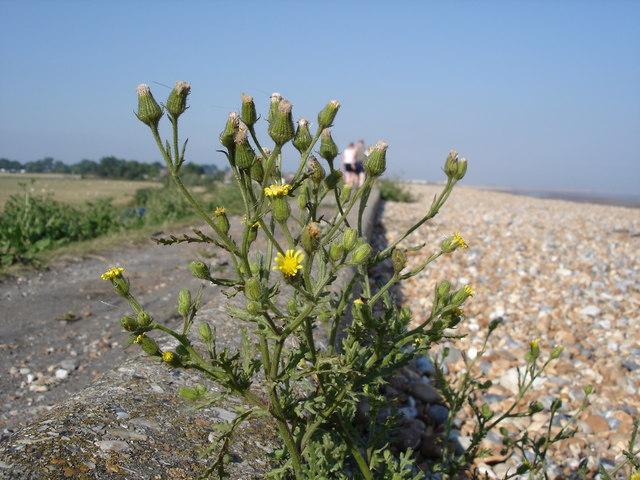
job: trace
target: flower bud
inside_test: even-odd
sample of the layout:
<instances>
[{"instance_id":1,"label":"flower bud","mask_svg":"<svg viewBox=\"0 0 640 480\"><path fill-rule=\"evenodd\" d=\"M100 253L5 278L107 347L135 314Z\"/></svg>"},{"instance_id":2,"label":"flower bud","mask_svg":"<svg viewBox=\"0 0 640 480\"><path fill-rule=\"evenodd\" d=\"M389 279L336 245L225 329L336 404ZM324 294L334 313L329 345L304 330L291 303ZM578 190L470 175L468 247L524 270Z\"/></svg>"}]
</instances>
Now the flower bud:
<instances>
[{"instance_id":1,"label":"flower bud","mask_svg":"<svg viewBox=\"0 0 640 480\"><path fill-rule=\"evenodd\" d=\"M321 137L321 141L319 151L320 156L326 160L331 163L338 154L338 148L336 144L332 138L330 129L326 128L322 131Z\"/></svg>"},{"instance_id":2,"label":"flower bud","mask_svg":"<svg viewBox=\"0 0 640 480\"><path fill-rule=\"evenodd\" d=\"M335 100L330 101L318 115L318 122L319 128L325 129L332 126L334 120L340 107L340 103Z\"/></svg>"},{"instance_id":3,"label":"flower bud","mask_svg":"<svg viewBox=\"0 0 640 480\"><path fill-rule=\"evenodd\" d=\"M189 290L185 289L181 289L179 292L178 305L178 312L183 316L187 316L191 308L191 294Z\"/></svg>"},{"instance_id":4,"label":"flower bud","mask_svg":"<svg viewBox=\"0 0 640 480\"><path fill-rule=\"evenodd\" d=\"M139 325L139 327L144 328L150 325L152 320L151 316L146 312L142 311L137 314L137 321Z\"/></svg>"},{"instance_id":5,"label":"flower bud","mask_svg":"<svg viewBox=\"0 0 640 480\"><path fill-rule=\"evenodd\" d=\"M213 219L217 227L224 233L227 234L230 228L230 224L224 207L217 207L214 212L214 216Z\"/></svg>"},{"instance_id":6,"label":"flower bud","mask_svg":"<svg viewBox=\"0 0 640 480\"><path fill-rule=\"evenodd\" d=\"M302 212L307 206L309 201L307 183L303 182L298 189L297 202L299 208Z\"/></svg>"},{"instance_id":7,"label":"flower bud","mask_svg":"<svg viewBox=\"0 0 640 480\"><path fill-rule=\"evenodd\" d=\"M593 385L589 384L583 388L583 390L586 395L590 395L593 391Z\"/></svg>"},{"instance_id":8,"label":"flower bud","mask_svg":"<svg viewBox=\"0 0 640 480\"><path fill-rule=\"evenodd\" d=\"M335 242L330 245L329 252L329 256L332 261L336 262L341 260L343 256L344 252L344 248L341 243L337 243Z\"/></svg>"},{"instance_id":9,"label":"flower bud","mask_svg":"<svg viewBox=\"0 0 640 480\"><path fill-rule=\"evenodd\" d=\"M208 280L210 279L210 270L208 266L204 262L200 261L193 261L188 265L192 273L196 278Z\"/></svg>"},{"instance_id":10,"label":"flower bud","mask_svg":"<svg viewBox=\"0 0 640 480\"><path fill-rule=\"evenodd\" d=\"M239 116L237 112L230 112L228 118L227 122L224 129L221 133L219 137L221 144L226 147L229 152L233 152L234 147L235 145L234 141L235 135L238 130L239 126Z\"/></svg>"},{"instance_id":11,"label":"flower bud","mask_svg":"<svg viewBox=\"0 0 640 480\"><path fill-rule=\"evenodd\" d=\"M378 141L365 161L363 165L367 176L375 178L381 176L386 169L386 151L388 147L387 143L383 141Z\"/></svg>"},{"instance_id":12,"label":"flower bud","mask_svg":"<svg viewBox=\"0 0 640 480\"><path fill-rule=\"evenodd\" d=\"M320 237L320 233L321 233L319 224L316 222L312 222L303 228L301 236L301 243L303 248L307 253L311 253L317 250L319 245Z\"/></svg>"},{"instance_id":13,"label":"flower bud","mask_svg":"<svg viewBox=\"0 0 640 480\"><path fill-rule=\"evenodd\" d=\"M118 276L112 279L112 284L115 292L120 295L125 297L128 295L130 286L128 279L122 276Z\"/></svg>"},{"instance_id":14,"label":"flower bud","mask_svg":"<svg viewBox=\"0 0 640 480\"><path fill-rule=\"evenodd\" d=\"M255 160L256 155L249 143L246 128L244 125L240 125L239 128L234 137L235 148L234 159L238 168L245 169L250 169Z\"/></svg>"},{"instance_id":15,"label":"flower bud","mask_svg":"<svg viewBox=\"0 0 640 480\"><path fill-rule=\"evenodd\" d=\"M472 287L466 284L465 286L456 291L453 295L451 299L451 303L455 305L460 305L465 302L467 298L474 295L475 293Z\"/></svg>"},{"instance_id":16,"label":"flower bud","mask_svg":"<svg viewBox=\"0 0 640 480\"><path fill-rule=\"evenodd\" d=\"M199 333L201 337L205 342L209 342L210 341L212 337L212 333L211 328L209 324L205 322L201 322L203 323L199 323L198 328Z\"/></svg>"},{"instance_id":17,"label":"flower bud","mask_svg":"<svg viewBox=\"0 0 640 480\"><path fill-rule=\"evenodd\" d=\"M544 409L544 407L542 403L538 401L534 402L530 402L527 414L530 415L540 412Z\"/></svg>"},{"instance_id":18,"label":"flower bud","mask_svg":"<svg viewBox=\"0 0 640 480\"><path fill-rule=\"evenodd\" d=\"M352 264L357 265L362 264L369 258L372 253L372 247L366 242L356 247L352 254L351 261Z\"/></svg>"},{"instance_id":19,"label":"flower bud","mask_svg":"<svg viewBox=\"0 0 640 480\"><path fill-rule=\"evenodd\" d=\"M249 127L255 124L257 120L257 116L255 104L252 96L243 93L242 97L241 120Z\"/></svg>"},{"instance_id":20,"label":"flower bud","mask_svg":"<svg viewBox=\"0 0 640 480\"><path fill-rule=\"evenodd\" d=\"M323 168L314 155L310 155L307 163L309 175L311 179L315 185L319 185L324 179L326 174Z\"/></svg>"},{"instance_id":21,"label":"flower bud","mask_svg":"<svg viewBox=\"0 0 640 480\"><path fill-rule=\"evenodd\" d=\"M124 330L129 331L127 332L132 332L138 329L139 327L137 320L131 317L127 316L123 316L120 320L120 324Z\"/></svg>"},{"instance_id":22,"label":"flower bud","mask_svg":"<svg viewBox=\"0 0 640 480\"><path fill-rule=\"evenodd\" d=\"M554 346L550 353L550 358L553 359L557 359L561 354L564 349L564 347L560 346Z\"/></svg>"},{"instance_id":23,"label":"flower bud","mask_svg":"<svg viewBox=\"0 0 640 480\"><path fill-rule=\"evenodd\" d=\"M340 194L340 201L343 205L344 204L348 202L352 192L353 187L349 184L345 184L344 186L343 184Z\"/></svg>"},{"instance_id":24,"label":"flower bud","mask_svg":"<svg viewBox=\"0 0 640 480\"><path fill-rule=\"evenodd\" d=\"M466 158L461 158L458 162L457 168L455 176L456 180L460 180L465 176L467 169L467 162Z\"/></svg>"},{"instance_id":25,"label":"flower bud","mask_svg":"<svg viewBox=\"0 0 640 480\"><path fill-rule=\"evenodd\" d=\"M167 100L166 107L167 111L172 115L177 118L188 108L186 104L189 93L191 88L189 83L182 81L177 81Z\"/></svg>"},{"instance_id":26,"label":"flower bud","mask_svg":"<svg viewBox=\"0 0 640 480\"><path fill-rule=\"evenodd\" d=\"M448 154L445 164L444 170L447 177L454 177L457 175L458 167L458 152L452 149Z\"/></svg>"},{"instance_id":27,"label":"flower bud","mask_svg":"<svg viewBox=\"0 0 640 480\"><path fill-rule=\"evenodd\" d=\"M252 315L258 315L264 312L264 310L260 302L254 300L250 300L252 301L247 302L246 311Z\"/></svg>"},{"instance_id":28,"label":"flower bud","mask_svg":"<svg viewBox=\"0 0 640 480\"><path fill-rule=\"evenodd\" d=\"M407 263L407 259L406 254L403 250L395 248L392 253L392 262L394 267L394 271L397 275L405 267Z\"/></svg>"},{"instance_id":29,"label":"flower bud","mask_svg":"<svg viewBox=\"0 0 640 480\"><path fill-rule=\"evenodd\" d=\"M259 183L263 183L265 172L264 174L263 161L263 156L257 155L250 171L250 175L252 179Z\"/></svg>"},{"instance_id":30,"label":"flower bud","mask_svg":"<svg viewBox=\"0 0 640 480\"><path fill-rule=\"evenodd\" d=\"M299 312L298 309L295 299L291 298L287 303L287 311L292 315L297 316Z\"/></svg>"},{"instance_id":31,"label":"flower bud","mask_svg":"<svg viewBox=\"0 0 640 480\"><path fill-rule=\"evenodd\" d=\"M530 349L529 353L529 357L533 360L534 360L539 357L540 353L540 349L538 343L539 345L540 338L537 338L529 343Z\"/></svg>"},{"instance_id":32,"label":"flower bud","mask_svg":"<svg viewBox=\"0 0 640 480\"><path fill-rule=\"evenodd\" d=\"M301 154L307 150L311 144L313 139L309 130L309 121L303 118L298 120L298 124L293 141L294 146Z\"/></svg>"},{"instance_id":33,"label":"flower bud","mask_svg":"<svg viewBox=\"0 0 640 480\"><path fill-rule=\"evenodd\" d=\"M278 105L277 110L274 114L268 129L268 132L270 136L277 145L283 145L294 137L294 128L291 110L292 110L292 106L290 102L286 100L282 100Z\"/></svg>"},{"instance_id":34,"label":"flower bud","mask_svg":"<svg viewBox=\"0 0 640 480\"><path fill-rule=\"evenodd\" d=\"M342 245L346 252L351 252L356 244L357 239L358 239L356 230L352 228L346 228L343 234L342 241Z\"/></svg>"},{"instance_id":35,"label":"flower bud","mask_svg":"<svg viewBox=\"0 0 640 480\"><path fill-rule=\"evenodd\" d=\"M326 187L330 190L334 189L342 178L342 172L339 170L335 169L331 171L331 172L324 180Z\"/></svg>"},{"instance_id":36,"label":"flower bud","mask_svg":"<svg viewBox=\"0 0 640 480\"><path fill-rule=\"evenodd\" d=\"M275 116L277 112L278 106L282 100L282 96L279 93L275 92L270 96L270 107L269 111L268 120L269 123L273 122Z\"/></svg>"},{"instance_id":37,"label":"flower bud","mask_svg":"<svg viewBox=\"0 0 640 480\"><path fill-rule=\"evenodd\" d=\"M274 197L272 201L272 212L273 216L277 221L282 222L286 221L289 217L291 213L287 198L283 196Z\"/></svg>"},{"instance_id":38,"label":"flower bud","mask_svg":"<svg viewBox=\"0 0 640 480\"><path fill-rule=\"evenodd\" d=\"M449 298L449 294L451 285L449 281L443 280L438 286L436 292L437 299L439 303L443 306L446 304Z\"/></svg>"},{"instance_id":39,"label":"flower bud","mask_svg":"<svg viewBox=\"0 0 640 480\"><path fill-rule=\"evenodd\" d=\"M251 300L257 300L261 299L262 295L262 286L259 279L251 277L246 280L244 290L245 296Z\"/></svg>"},{"instance_id":40,"label":"flower bud","mask_svg":"<svg viewBox=\"0 0 640 480\"><path fill-rule=\"evenodd\" d=\"M140 334L133 343L135 343L140 345L144 352L151 356L159 356L159 347L157 343L153 339L149 337L144 334Z\"/></svg>"},{"instance_id":41,"label":"flower bud","mask_svg":"<svg viewBox=\"0 0 640 480\"><path fill-rule=\"evenodd\" d=\"M135 113L138 119L150 127L157 128L159 121L163 115L163 111L162 109L155 100L151 93L149 86L145 84L141 84L135 89L138 96L138 112Z\"/></svg>"}]
</instances>

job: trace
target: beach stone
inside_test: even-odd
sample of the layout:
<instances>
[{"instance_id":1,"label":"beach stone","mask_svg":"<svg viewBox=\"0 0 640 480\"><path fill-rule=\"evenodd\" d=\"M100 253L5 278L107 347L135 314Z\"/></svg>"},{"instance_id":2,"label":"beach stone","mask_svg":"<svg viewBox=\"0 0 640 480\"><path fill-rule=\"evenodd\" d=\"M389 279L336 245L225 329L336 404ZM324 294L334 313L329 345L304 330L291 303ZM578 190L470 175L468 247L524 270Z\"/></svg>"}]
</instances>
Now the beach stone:
<instances>
[{"instance_id":1,"label":"beach stone","mask_svg":"<svg viewBox=\"0 0 640 480\"><path fill-rule=\"evenodd\" d=\"M114 440L103 440L101 441L97 441L96 444L101 450L106 451L117 451L117 452L129 450L130 448L128 444L124 441Z\"/></svg>"},{"instance_id":2,"label":"beach stone","mask_svg":"<svg viewBox=\"0 0 640 480\"><path fill-rule=\"evenodd\" d=\"M443 424L448 420L449 409L441 405L431 405L427 410L428 416L435 422L439 424Z\"/></svg>"},{"instance_id":3,"label":"beach stone","mask_svg":"<svg viewBox=\"0 0 640 480\"><path fill-rule=\"evenodd\" d=\"M397 439L397 443L402 450L412 449L416 449L420 444L425 427L425 424L421 420L413 418L408 418L403 421L402 426Z\"/></svg>"},{"instance_id":4,"label":"beach stone","mask_svg":"<svg viewBox=\"0 0 640 480\"><path fill-rule=\"evenodd\" d=\"M442 399L440 393L431 385L422 381L409 385L409 390L412 395L418 400L424 403L429 404L441 403Z\"/></svg>"},{"instance_id":5,"label":"beach stone","mask_svg":"<svg viewBox=\"0 0 640 480\"><path fill-rule=\"evenodd\" d=\"M605 417L601 415L592 414L587 417L584 421L588 424L594 433L607 432L610 430L609 425Z\"/></svg>"}]
</instances>

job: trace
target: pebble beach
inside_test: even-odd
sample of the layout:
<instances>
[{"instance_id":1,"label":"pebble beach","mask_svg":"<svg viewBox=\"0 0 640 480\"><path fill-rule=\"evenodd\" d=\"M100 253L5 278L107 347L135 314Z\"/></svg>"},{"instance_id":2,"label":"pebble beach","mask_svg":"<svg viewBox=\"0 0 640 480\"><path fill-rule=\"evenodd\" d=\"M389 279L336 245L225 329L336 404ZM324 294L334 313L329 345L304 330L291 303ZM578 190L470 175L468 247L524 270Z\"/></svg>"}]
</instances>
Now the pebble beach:
<instances>
[{"instance_id":1,"label":"pebble beach","mask_svg":"<svg viewBox=\"0 0 640 480\"><path fill-rule=\"evenodd\" d=\"M494 383L482 400L496 413L506 410L517 393L518 367L522 366L531 341L538 339L543 362L556 344L565 348L560 356L534 384L523 405L537 399L546 409L530 418L513 419L505 424L511 432L527 428L532 435L544 431L552 400L557 397L563 401L558 422L567 421L583 400L585 385L593 385L588 406L575 425L578 429L574 438L562 441L552 452L547 472L551 478L569 478L584 458L588 459L588 469L594 474L601 465L608 470L624 458L621 452L628 447L633 420L640 414L640 220L640 209L533 198L458 186L438 215L412 234L400 245L406 248L427 243L420 252L408 252L408 269L419 264L439 249L440 241L458 231L469 246L439 258L420 274L404 282L398 292L398 302L410 309L416 326L429 314L436 284L448 279L454 288L471 284L476 293L465 305L465 318L454 332L466 337L446 344L451 350L444 363L452 378L465 370L465 358L474 359L482 347L490 320L501 318L503 322L491 338L485 355L476 362L479 371ZM375 240L378 248L390 243L425 214L441 186L408 184L407 188L419 199L414 203L385 202ZM498 454L501 449L500 435L489 435L484 444L494 452L475 466L490 478L501 478L523 460L517 453L509 458ZM412 417L426 419L434 406L419 400L412 389L394 389ZM469 408L457 420L457 434L462 444L474 428ZM401 383L412 384L425 368L405 372ZM431 382L428 374L418 381ZM422 432L422 445L428 444Z\"/></svg>"}]
</instances>

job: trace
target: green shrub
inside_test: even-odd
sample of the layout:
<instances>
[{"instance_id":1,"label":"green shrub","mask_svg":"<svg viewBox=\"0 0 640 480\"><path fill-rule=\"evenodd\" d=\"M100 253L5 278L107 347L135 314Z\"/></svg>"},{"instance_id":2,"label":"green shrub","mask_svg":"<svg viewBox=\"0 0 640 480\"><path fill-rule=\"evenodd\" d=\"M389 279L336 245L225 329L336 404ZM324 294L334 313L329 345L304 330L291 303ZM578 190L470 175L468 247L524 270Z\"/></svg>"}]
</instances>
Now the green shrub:
<instances>
[{"instance_id":1,"label":"green shrub","mask_svg":"<svg viewBox=\"0 0 640 480\"><path fill-rule=\"evenodd\" d=\"M381 198L386 201L406 202L409 203L414 202L417 200L408 189L397 180L391 179L381 179L376 183L380 191Z\"/></svg>"}]
</instances>

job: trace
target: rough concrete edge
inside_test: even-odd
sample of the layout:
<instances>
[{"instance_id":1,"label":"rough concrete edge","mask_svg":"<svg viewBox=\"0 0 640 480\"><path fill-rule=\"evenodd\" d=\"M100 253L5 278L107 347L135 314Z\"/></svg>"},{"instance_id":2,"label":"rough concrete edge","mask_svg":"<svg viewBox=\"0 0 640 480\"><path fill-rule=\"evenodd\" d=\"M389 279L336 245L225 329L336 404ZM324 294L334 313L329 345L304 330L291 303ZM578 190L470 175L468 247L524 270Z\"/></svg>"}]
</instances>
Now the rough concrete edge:
<instances>
[{"instance_id":1,"label":"rough concrete edge","mask_svg":"<svg viewBox=\"0 0 640 480\"><path fill-rule=\"evenodd\" d=\"M188 411L176 396L178 387L197 384L198 375L172 372L146 361L140 356L131 359L103 376L0 444L0 478L38 479L67 477L93 479L139 478L151 479L164 478L181 479L195 478L204 468L199 446L207 443L209 430L203 427L207 422L222 423L232 418L235 398L195 412ZM232 445L233 461L229 470L230 478L253 478L269 470L268 452L278 445L273 426L259 419L242 427ZM373 188L363 214L362 225L364 237L370 239L374 228L380 197L379 191ZM341 271L334 284L335 289L343 288L355 273L354 267ZM349 221L356 225L358 212L354 209L349 216ZM118 398L129 407L128 413L118 409ZM203 314L216 315L215 306L203 310ZM229 345L235 342L228 338Z\"/></svg>"}]
</instances>

